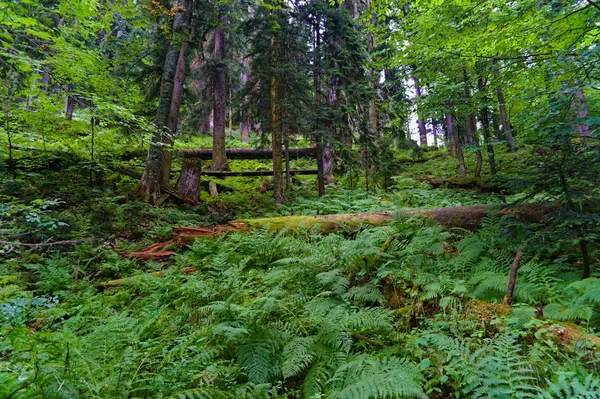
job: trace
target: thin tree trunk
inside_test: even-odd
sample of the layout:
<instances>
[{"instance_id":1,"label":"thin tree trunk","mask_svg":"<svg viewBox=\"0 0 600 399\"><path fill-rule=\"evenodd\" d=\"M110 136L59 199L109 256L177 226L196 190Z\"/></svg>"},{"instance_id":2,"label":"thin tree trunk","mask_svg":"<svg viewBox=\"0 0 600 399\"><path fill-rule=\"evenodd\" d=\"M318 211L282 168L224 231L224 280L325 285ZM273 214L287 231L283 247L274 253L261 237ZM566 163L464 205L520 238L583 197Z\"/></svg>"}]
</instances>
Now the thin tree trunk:
<instances>
[{"instance_id":1,"label":"thin tree trunk","mask_svg":"<svg viewBox=\"0 0 600 399\"><path fill-rule=\"evenodd\" d=\"M378 131L377 117L376 100L377 91L376 93L376 84L375 80L376 78L374 69L371 66L368 71L369 81L369 85L373 90L373 94L370 101L369 106L369 120L374 133ZM371 51L372 52L374 48L374 36L372 32L369 32L367 38L367 48L369 55L369 59L372 63ZM366 4L367 12L371 12L371 0L366 0ZM375 19L375 15L374 12L370 22L373 23Z\"/></svg>"},{"instance_id":2,"label":"thin tree trunk","mask_svg":"<svg viewBox=\"0 0 600 399\"><path fill-rule=\"evenodd\" d=\"M466 168L464 156L463 151L463 137L464 135L460 133L461 129L460 130L460 125L456 122L455 127L456 136L455 134L456 154L458 159L459 165L459 173L461 177L466 177ZM456 121L456 118L453 119Z\"/></svg>"},{"instance_id":3,"label":"thin tree trunk","mask_svg":"<svg viewBox=\"0 0 600 399\"><path fill-rule=\"evenodd\" d=\"M222 26L218 26L215 30L215 40L214 57L218 62L215 73L214 104L214 119L213 142L213 157L210 169L214 171L228 170L228 165L225 151L226 147L225 140L225 121L226 105L225 101L226 93L226 66L224 62L225 56L225 33ZM223 25L225 18L224 11L219 10L219 23Z\"/></svg>"},{"instance_id":4,"label":"thin tree trunk","mask_svg":"<svg viewBox=\"0 0 600 399\"><path fill-rule=\"evenodd\" d=\"M480 110L480 118L483 130L484 141L486 145L488 156L488 161L490 165L490 172L493 177L496 173L496 169L494 149L491 143L490 120L489 116L488 99L486 94L485 96L485 89L486 83L484 77L480 75L478 79L478 92L484 94L483 105Z\"/></svg>"},{"instance_id":5,"label":"thin tree trunk","mask_svg":"<svg viewBox=\"0 0 600 399\"><path fill-rule=\"evenodd\" d=\"M515 257L511 267L510 273L509 282L506 293L503 300L503 304L507 306L511 306L515 287L516 283L517 273L520 266L521 259L523 254L522 251L518 251Z\"/></svg>"},{"instance_id":6,"label":"thin tree trunk","mask_svg":"<svg viewBox=\"0 0 600 399\"><path fill-rule=\"evenodd\" d=\"M425 123L423 120L417 106L417 115L418 121L417 119L419 133L420 145L426 147L427 145L427 132ZM418 101L421 96L421 90L417 76L413 76L413 79L415 87L415 100Z\"/></svg>"},{"instance_id":7,"label":"thin tree trunk","mask_svg":"<svg viewBox=\"0 0 600 399\"><path fill-rule=\"evenodd\" d=\"M446 116L446 122L448 137L449 152L451 156L456 156L457 151L456 150L456 127L454 122L454 118L452 114L448 113Z\"/></svg>"},{"instance_id":8,"label":"thin tree trunk","mask_svg":"<svg viewBox=\"0 0 600 399\"><path fill-rule=\"evenodd\" d=\"M207 114L202 124L201 129L202 134L206 134L205 135L209 134L209 132L213 130L214 125L213 121L214 121L213 115L214 115L213 109L210 109Z\"/></svg>"},{"instance_id":9,"label":"thin tree trunk","mask_svg":"<svg viewBox=\"0 0 600 399\"><path fill-rule=\"evenodd\" d=\"M508 146L511 151L516 148L510 126L510 124L505 102L503 90L500 84L499 85L500 74L497 60L493 60L493 72L497 87L497 95L500 113L502 122L502 126Z\"/></svg>"},{"instance_id":10,"label":"thin tree trunk","mask_svg":"<svg viewBox=\"0 0 600 399\"><path fill-rule=\"evenodd\" d=\"M67 95L66 103L65 108L65 114L66 120L72 120L73 112L75 104L74 101L73 97L71 95Z\"/></svg>"},{"instance_id":11,"label":"thin tree trunk","mask_svg":"<svg viewBox=\"0 0 600 399\"><path fill-rule=\"evenodd\" d=\"M271 77L270 97L271 101L272 144L273 154L273 172L274 196L276 205L281 205L283 202L282 150L282 128L281 111L279 93L279 78L275 72ZM279 63L279 43L274 35L271 39L271 64L273 67Z\"/></svg>"},{"instance_id":12,"label":"thin tree trunk","mask_svg":"<svg viewBox=\"0 0 600 399\"><path fill-rule=\"evenodd\" d=\"M577 118L585 120L589 115L589 108L587 105L585 94L582 88L576 88L572 104L574 109L576 113ZM578 135L583 139L589 137L590 133L590 127L586 124L580 123L576 123L575 128ZM578 84L577 79L574 84Z\"/></svg>"},{"instance_id":13,"label":"thin tree trunk","mask_svg":"<svg viewBox=\"0 0 600 399\"><path fill-rule=\"evenodd\" d=\"M494 133L494 137L496 138L496 141L500 142L503 140L502 135L502 133L500 129L500 117L498 113L494 107L493 107L491 120Z\"/></svg>"},{"instance_id":14,"label":"thin tree trunk","mask_svg":"<svg viewBox=\"0 0 600 399\"><path fill-rule=\"evenodd\" d=\"M176 71L179 51L175 38L176 35L180 34L182 29L185 24L186 4L186 0L179 0L179 6L173 21L173 35L165 58L159 98L159 104L157 109L155 121L156 129L149 148L144 171L138 191L139 195L146 201L153 203L157 201L161 194L161 184L163 173L164 140L168 129L168 119L170 111L173 92L175 72Z\"/></svg>"}]
</instances>

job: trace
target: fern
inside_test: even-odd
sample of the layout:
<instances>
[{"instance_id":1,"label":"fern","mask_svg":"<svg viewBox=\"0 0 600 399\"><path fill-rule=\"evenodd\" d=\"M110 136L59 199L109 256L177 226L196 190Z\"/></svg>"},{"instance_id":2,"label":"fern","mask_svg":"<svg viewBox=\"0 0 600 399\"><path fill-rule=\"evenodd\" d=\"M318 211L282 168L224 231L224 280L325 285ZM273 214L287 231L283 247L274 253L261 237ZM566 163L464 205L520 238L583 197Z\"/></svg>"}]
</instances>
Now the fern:
<instances>
[{"instance_id":1,"label":"fern","mask_svg":"<svg viewBox=\"0 0 600 399\"><path fill-rule=\"evenodd\" d=\"M239 364L245 371L250 382L259 384L269 382L272 376L276 374L274 370L274 349L272 342L266 339L253 339L245 341L237 350L236 354Z\"/></svg>"},{"instance_id":2,"label":"fern","mask_svg":"<svg viewBox=\"0 0 600 399\"><path fill-rule=\"evenodd\" d=\"M521 346L517 342L516 337L509 334L498 336L494 341L490 352L486 351L474 352L474 364L476 371L471 378L467 379L468 383L466 388L466 392L472 392L474 398L482 398L497 399L509 397L519 398L533 398L536 390L533 374L526 357L520 354Z\"/></svg>"},{"instance_id":3,"label":"fern","mask_svg":"<svg viewBox=\"0 0 600 399\"><path fill-rule=\"evenodd\" d=\"M395 398L426 398L421 387L422 377L417 367L406 360L392 357L380 359L362 355L351 360L336 370L332 377L325 384L325 392L328 398L343 399Z\"/></svg>"},{"instance_id":4,"label":"fern","mask_svg":"<svg viewBox=\"0 0 600 399\"><path fill-rule=\"evenodd\" d=\"M583 381L576 377L570 379L564 374L561 373L557 381L549 384L549 385L545 390L539 389L539 393L537 397L540 399L595 399L600 398L600 380L598 377L591 374L586 377Z\"/></svg>"}]
</instances>

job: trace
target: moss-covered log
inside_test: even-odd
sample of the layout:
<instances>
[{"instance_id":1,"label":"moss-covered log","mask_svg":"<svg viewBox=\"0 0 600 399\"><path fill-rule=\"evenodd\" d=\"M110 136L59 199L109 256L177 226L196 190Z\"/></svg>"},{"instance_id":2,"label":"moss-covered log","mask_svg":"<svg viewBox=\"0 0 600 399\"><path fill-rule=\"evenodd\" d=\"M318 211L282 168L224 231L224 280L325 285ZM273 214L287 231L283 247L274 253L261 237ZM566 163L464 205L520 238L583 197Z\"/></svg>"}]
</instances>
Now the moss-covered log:
<instances>
[{"instance_id":1,"label":"moss-covered log","mask_svg":"<svg viewBox=\"0 0 600 399\"><path fill-rule=\"evenodd\" d=\"M543 215L554 209L551 204L531 203L525 203L512 206L489 205L463 206L448 208L418 209L348 214L343 214L308 216L304 215L238 220L222 225L208 228L198 227L174 227L175 236L174 241L181 245L189 244L199 237L218 236L228 232L245 231L257 228L265 228L277 232L286 229L292 232L298 229L317 229L324 234L340 231L352 231L362 226L374 227L386 225L397 216L402 217L420 217L430 219L450 228L461 228L469 230L477 230L480 226L482 219L492 211L500 215L513 215L523 221L539 221ZM165 243L159 243L141 251L126 255L133 258L146 259L165 257L164 248L173 242L172 240Z\"/></svg>"}]
</instances>

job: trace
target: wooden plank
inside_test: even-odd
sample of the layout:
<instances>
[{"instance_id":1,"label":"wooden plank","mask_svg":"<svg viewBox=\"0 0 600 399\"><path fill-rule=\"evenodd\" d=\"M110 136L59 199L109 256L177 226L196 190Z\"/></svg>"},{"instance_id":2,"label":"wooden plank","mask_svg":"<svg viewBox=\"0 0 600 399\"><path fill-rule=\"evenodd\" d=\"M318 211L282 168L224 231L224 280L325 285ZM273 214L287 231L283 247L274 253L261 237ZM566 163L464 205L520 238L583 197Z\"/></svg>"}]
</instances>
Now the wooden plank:
<instances>
[{"instance_id":1,"label":"wooden plank","mask_svg":"<svg viewBox=\"0 0 600 399\"><path fill-rule=\"evenodd\" d=\"M234 148L232 149L226 149L226 154L228 159L272 159L272 149L265 149L259 150L251 148ZM212 157L212 149L184 149L182 151L185 158L198 158L204 160L210 160ZM290 159L296 159L304 157L309 157L316 158L316 148L310 147L306 148L290 148L289 151Z\"/></svg>"},{"instance_id":2,"label":"wooden plank","mask_svg":"<svg viewBox=\"0 0 600 399\"><path fill-rule=\"evenodd\" d=\"M241 177L262 176L272 176L274 171L268 170L264 170L262 171L241 171L237 172L227 171L202 171L200 175L208 176L224 178L227 177L236 177L243 176ZM318 173L317 170L290 170L290 175L315 175Z\"/></svg>"}]
</instances>

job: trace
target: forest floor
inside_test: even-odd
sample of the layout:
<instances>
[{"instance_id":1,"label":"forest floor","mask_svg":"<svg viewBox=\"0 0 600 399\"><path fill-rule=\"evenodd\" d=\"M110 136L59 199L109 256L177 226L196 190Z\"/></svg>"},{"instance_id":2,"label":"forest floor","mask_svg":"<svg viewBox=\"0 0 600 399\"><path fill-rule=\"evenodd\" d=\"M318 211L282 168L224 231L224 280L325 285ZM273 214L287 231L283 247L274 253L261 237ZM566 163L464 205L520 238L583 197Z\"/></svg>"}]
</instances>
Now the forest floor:
<instances>
[{"instance_id":1,"label":"forest floor","mask_svg":"<svg viewBox=\"0 0 600 399\"><path fill-rule=\"evenodd\" d=\"M600 275L581 280L581 261L574 245L551 240L542 224L526 224L490 213L478 231L450 228L419 218L397 217L385 226L326 233L313 229L274 232L263 229L198 239L185 247L172 247L176 255L162 260L140 261L124 255L173 237L172 226L208 227L243 218L384 211L512 202L526 197L504 188L484 170L481 178L458 178L456 160L441 150L426 152L417 163L408 151L399 153L396 171L384 182L371 177L368 192L364 176L341 176L324 197L317 198L315 177L296 178L285 205L276 209L263 178L229 178L219 182L219 197L202 192L200 206L172 205L153 207L132 198L136 180L61 154L28 153L22 156L17 179L4 172L0 193L0 398L372 398L415 397L446 398L600 398ZM528 147L510 154L497 146L498 173L505 179L521 173L531 161ZM233 170L255 170L269 164L252 161L232 162ZM510 305L505 300L511 269L518 273ZM126 282L108 290L100 283L121 278ZM467 169L474 170L474 155L467 153ZM58 241L71 241L63 245L48 245Z\"/></svg>"}]
</instances>

